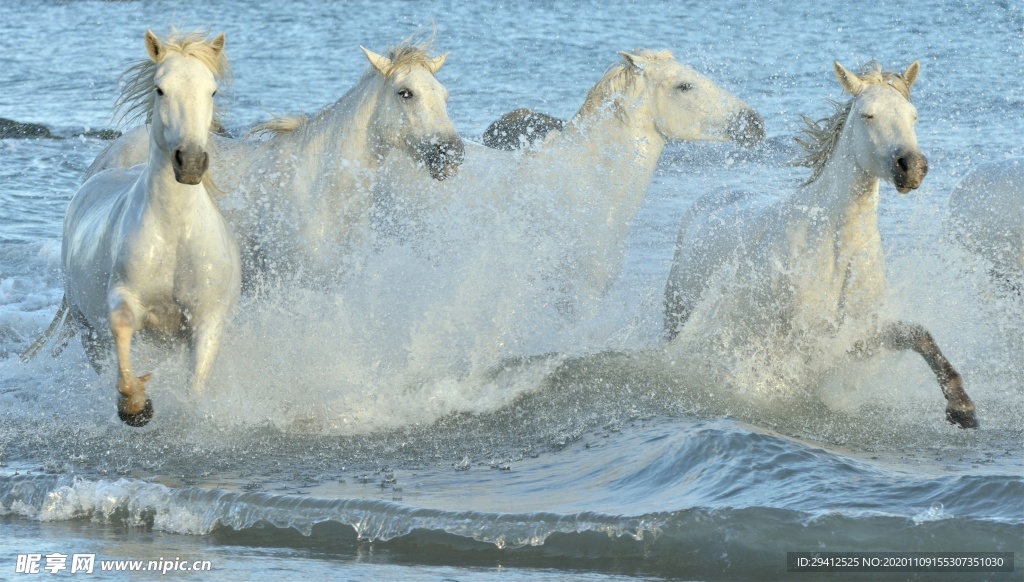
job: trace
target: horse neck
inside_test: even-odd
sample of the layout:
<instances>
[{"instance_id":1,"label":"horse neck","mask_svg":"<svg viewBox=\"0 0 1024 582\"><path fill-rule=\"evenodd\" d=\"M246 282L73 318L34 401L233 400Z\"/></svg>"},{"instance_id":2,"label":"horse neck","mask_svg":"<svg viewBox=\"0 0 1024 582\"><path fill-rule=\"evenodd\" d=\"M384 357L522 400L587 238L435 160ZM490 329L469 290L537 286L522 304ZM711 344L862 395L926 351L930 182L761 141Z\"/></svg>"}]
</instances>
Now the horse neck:
<instances>
[{"instance_id":1,"label":"horse neck","mask_svg":"<svg viewBox=\"0 0 1024 582\"><path fill-rule=\"evenodd\" d=\"M787 248L798 255L798 262L803 264L803 304L819 311L818 315L835 317L837 322L843 321L844 315L865 315L875 308L885 289L885 267L878 222L879 180L855 165L851 140L845 134L840 139L821 174L813 183L801 188L789 206L788 227L785 232Z\"/></svg>"},{"instance_id":2,"label":"horse neck","mask_svg":"<svg viewBox=\"0 0 1024 582\"><path fill-rule=\"evenodd\" d=\"M845 131L836 145L819 177L812 183L801 189L796 198L797 206L820 213L825 220L814 221L824 229L847 232L854 231L865 234L878 233L877 221L880 179L862 170L853 162L855 158L851 136Z\"/></svg>"},{"instance_id":3,"label":"horse neck","mask_svg":"<svg viewBox=\"0 0 1024 582\"><path fill-rule=\"evenodd\" d=\"M653 114L649 100L642 97L630 98L619 96L605 97L596 107L584 106L567 124L560 139L571 155L588 165L587 173L598 172L599 190L616 201L624 201L623 210L631 209L635 213L644 198L667 141L654 128L650 120ZM619 104L614 103L614 99L622 99Z\"/></svg>"},{"instance_id":4,"label":"horse neck","mask_svg":"<svg viewBox=\"0 0 1024 582\"><path fill-rule=\"evenodd\" d=\"M171 160L151 140L149 159L144 174L137 183L145 185L147 211L160 216L160 224L173 225L189 220L197 207L204 199L209 200L204 184L190 185L176 181Z\"/></svg>"},{"instance_id":5,"label":"horse neck","mask_svg":"<svg viewBox=\"0 0 1024 582\"><path fill-rule=\"evenodd\" d=\"M312 118L302 130L279 136L293 141L300 152L299 159L319 167L306 170L335 181L341 176L350 175L355 168L374 170L378 168L383 159L379 146L374 143L370 123L374 110L378 103L381 86L379 75L371 75L365 77L337 101Z\"/></svg>"}]
</instances>

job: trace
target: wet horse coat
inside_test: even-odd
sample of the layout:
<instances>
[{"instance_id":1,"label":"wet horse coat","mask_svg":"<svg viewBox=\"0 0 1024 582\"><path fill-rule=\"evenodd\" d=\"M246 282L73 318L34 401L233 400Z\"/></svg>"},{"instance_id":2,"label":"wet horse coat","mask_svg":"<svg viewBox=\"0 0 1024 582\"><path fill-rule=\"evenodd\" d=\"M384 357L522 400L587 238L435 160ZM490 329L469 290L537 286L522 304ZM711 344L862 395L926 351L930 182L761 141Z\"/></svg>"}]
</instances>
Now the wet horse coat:
<instances>
[{"instance_id":1,"label":"wet horse coat","mask_svg":"<svg viewBox=\"0 0 1024 582\"><path fill-rule=\"evenodd\" d=\"M917 61L902 74L870 70L858 76L835 62L835 74L852 98L819 126L810 122L804 144L813 176L790 198L762 209L727 196L708 196L698 201L685 217L678 234L672 266L665 290L665 326L670 339L681 332L696 308L713 292L710 285L728 271L741 283L731 290L744 311L725 315L728 321L753 321L750 340L771 336L786 338L792 345L795 335L834 337L841 329L855 324L866 328L861 339L847 349L868 354L881 347L916 350L933 370L947 401L947 419L963 427L977 427L973 403L964 391L962 379L938 348L930 334L919 325L905 322L876 322L878 309L884 300L886 284L884 258L878 226L879 182L885 180L904 193L919 186L927 172L927 161L918 148L914 127L918 113L909 100L910 90L920 71Z\"/></svg>"},{"instance_id":2,"label":"wet horse coat","mask_svg":"<svg viewBox=\"0 0 1024 582\"><path fill-rule=\"evenodd\" d=\"M210 133L213 122L218 81L227 71L223 34L207 43L202 35L173 35L163 41L147 30L145 41L151 59L131 69L134 74L123 91L122 105L151 119L149 161L144 165L101 172L86 181L73 198L65 216L62 256L65 290L63 304L48 332L25 354L30 358L62 323L64 338L80 329L89 360L101 371L112 346L116 347L120 419L133 427L148 423L154 413L144 388L151 375L136 376L131 363L131 343L136 332L147 330L186 340L192 348L192 394L199 396L213 366L227 319L238 300L240 289L240 263L237 247L226 223L211 198L208 179Z\"/></svg>"}]
</instances>

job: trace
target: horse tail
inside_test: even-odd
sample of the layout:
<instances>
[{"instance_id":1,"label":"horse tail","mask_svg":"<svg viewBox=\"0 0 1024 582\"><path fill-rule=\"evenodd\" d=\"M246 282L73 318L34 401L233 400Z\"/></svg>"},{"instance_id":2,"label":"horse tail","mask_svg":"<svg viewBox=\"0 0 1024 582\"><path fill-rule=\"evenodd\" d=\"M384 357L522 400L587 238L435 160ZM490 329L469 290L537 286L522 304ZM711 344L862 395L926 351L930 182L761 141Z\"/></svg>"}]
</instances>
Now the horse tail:
<instances>
[{"instance_id":1,"label":"horse tail","mask_svg":"<svg viewBox=\"0 0 1024 582\"><path fill-rule=\"evenodd\" d=\"M75 332L74 325L69 319L69 310L66 296L64 296L60 306L53 320L45 332L26 350L20 355L20 362L27 362L34 358L43 347L49 343L51 339L60 327L57 345L53 348L53 355L56 356L61 352Z\"/></svg>"},{"instance_id":2,"label":"horse tail","mask_svg":"<svg viewBox=\"0 0 1024 582\"><path fill-rule=\"evenodd\" d=\"M293 133L304 127L308 124L309 120L307 115L301 114L293 116L277 116L266 122L253 127L246 136L246 138L278 135L288 133Z\"/></svg>"}]
</instances>

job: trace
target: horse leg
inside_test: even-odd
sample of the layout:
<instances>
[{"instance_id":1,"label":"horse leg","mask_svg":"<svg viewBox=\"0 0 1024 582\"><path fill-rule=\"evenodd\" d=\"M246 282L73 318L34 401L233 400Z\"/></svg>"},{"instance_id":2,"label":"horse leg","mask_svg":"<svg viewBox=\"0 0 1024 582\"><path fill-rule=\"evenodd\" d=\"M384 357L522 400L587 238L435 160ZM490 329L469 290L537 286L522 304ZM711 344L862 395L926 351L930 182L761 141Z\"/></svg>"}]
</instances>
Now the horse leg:
<instances>
[{"instance_id":1,"label":"horse leg","mask_svg":"<svg viewBox=\"0 0 1024 582\"><path fill-rule=\"evenodd\" d=\"M929 332L917 324L905 322L892 322L885 325L881 331L880 342L885 348L902 350L911 349L921 355L935 374L947 403L946 420L963 428L977 428L978 424L973 403L963 388L962 378L942 353Z\"/></svg>"},{"instance_id":2,"label":"horse leg","mask_svg":"<svg viewBox=\"0 0 1024 582\"><path fill-rule=\"evenodd\" d=\"M102 336L93 328L87 324L83 324L83 332L81 335L81 342L88 359L91 365L98 375L103 375L108 368L109 360L108 360L112 346L112 342L107 338Z\"/></svg>"},{"instance_id":3,"label":"horse leg","mask_svg":"<svg viewBox=\"0 0 1024 582\"><path fill-rule=\"evenodd\" d=\"M690 315L690 310L682 305L670 305L666 304L665 315L665 336L670 342L679 334Z\"/></svg>"},{"instance_id":4,"label":"horse leg","mask_svg":"<svg viewBox=\"0 0 1024 582\"><path fill-rule=\"evenodd\" d=\"M198 397L202 396L205 383L208 378L219 349L224 323L223 317L218 317L213 320L193 329L192 336L193 381L191 390L193 395Z\"/></svg>"},{"instance_id":5,"label":"horse leg","mask_svg":"<svg viewBox=\"0 0 1024 582\"><path fill-rule=\"evenodd\" d=\"M131 363L131 341L136 328L137 318L127 303L121 302L110 313L110 327L114 340L119 369L117 386L120 396L118 403L118 411L120 419L129 426L138 427L146 425L153 416L152 402L145 395L145 384L151 377L151 373L140 377L135 377Z\"/></svg>"}]
</instances>

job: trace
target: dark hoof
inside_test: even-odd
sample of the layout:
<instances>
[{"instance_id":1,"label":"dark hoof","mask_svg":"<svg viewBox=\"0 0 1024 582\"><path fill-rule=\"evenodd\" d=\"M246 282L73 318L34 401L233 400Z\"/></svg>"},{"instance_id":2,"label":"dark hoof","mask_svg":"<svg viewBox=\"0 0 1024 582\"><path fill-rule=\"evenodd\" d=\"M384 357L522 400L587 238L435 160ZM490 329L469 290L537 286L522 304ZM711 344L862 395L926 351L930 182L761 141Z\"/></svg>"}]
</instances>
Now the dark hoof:
<instances>
[{"instance_id":1,"label":"dark hoof","mask_svg":"<svg viewBox=\"0 0 1024 582\"><path fill-rule=\"evenodd\" d=\"M144 407L138 413L132 414L126 413L119 408L118 413L120 419L129 426L139 428L137 427L142 427L149 423L153 416L154 412L151 400L147 398Z\"/></svg>"},{"instance_id":2,"label":"dark hoof","mask_svg":"<svg viewBox=\"0 0 1024 582\"><path fill-rule=\"evenodd\" d=\"M973 429L978 428L978 423L975 412L974 410L959 410L947 409L946 414L946 420L950 423L965 429Z\"/></svg>"}]
</instances>

